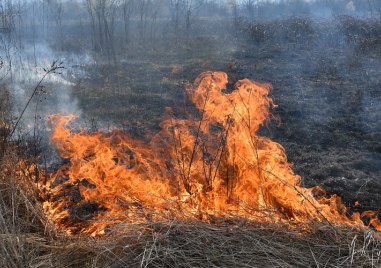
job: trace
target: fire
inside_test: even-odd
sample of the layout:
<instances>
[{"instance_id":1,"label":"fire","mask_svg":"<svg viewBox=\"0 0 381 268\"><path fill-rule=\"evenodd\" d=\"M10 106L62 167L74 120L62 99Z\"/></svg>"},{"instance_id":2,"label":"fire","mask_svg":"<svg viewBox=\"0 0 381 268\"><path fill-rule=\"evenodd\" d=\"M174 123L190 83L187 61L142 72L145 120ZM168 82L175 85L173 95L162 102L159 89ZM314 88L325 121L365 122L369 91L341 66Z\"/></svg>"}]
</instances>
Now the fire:
<instances>
[{"instance_id":1,"label":"fire","mask_svg":"<svg viewBox=\"0 0 381 268\"><path fill-rule=\"evenodd\" d=\"M363 227L361 216L369 217L372 225L381 231L376 214L367 211L364 215L354 214L351 218L347 214L347 210L338 196L326 197L323 190L317 187L309 189L300 186L301 178L293 172L281 145L256 134L260 127L270 119L270 108L276 107L269 95L270 85L257 83L247 79L238 81L232 93L225 93L228 77L223 72L207 72L200 75L188 90L190 98L200 112L199 120L179 120L170 115L161 124L162 130L147 143L132 138L122 131L86 133L85 131L75 132L71 130L70 123L76 116L54 115L51 120L52 128L51 140L65 163L57 171L50 174L48 181L39 181L39 187L43 190L44 208L49 218L59 229L69 234L82 233L94 235L101 234L114 225L125 221L142 222L168 218L195 219L213 222L221 220L243 218L254 221L307 223L314 221Z\"/></svg>"}]
</instances>

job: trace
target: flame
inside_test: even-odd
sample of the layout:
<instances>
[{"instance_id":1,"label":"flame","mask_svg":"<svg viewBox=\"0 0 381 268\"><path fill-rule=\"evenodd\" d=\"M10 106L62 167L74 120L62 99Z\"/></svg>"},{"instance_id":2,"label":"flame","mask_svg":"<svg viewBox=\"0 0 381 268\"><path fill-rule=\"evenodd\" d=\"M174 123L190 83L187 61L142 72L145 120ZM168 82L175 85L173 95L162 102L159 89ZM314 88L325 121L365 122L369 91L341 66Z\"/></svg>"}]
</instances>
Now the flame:
<instances>
[{"instance_id":1,"label":"flame","mask_svg":"<svg viewBox=\"0 0 381 268\"><path fill-rule=\"evenodd\" d=\"M179 120L169 114L161 124L162 130L147 143L135 139L120 131L87 133L83 131L73 131L70 124L77 116L54 115L51 120L52 128L51 140L65 163L44 182L40 181L38 186L43 190L44 208L49 218L59 229L69 234L82 233L94 235L105 233L113 225L127 221L142 222L168 218L197 219L216 223L220 219L246 219L265 222L309 223L313 221L364 227L361 217L369 217L371 225L381 230L376 214L368 212L362 215L356 213L349 217L346 208L337 195L327 198L321 188L302 188L300 177L293 172L282 145L256 134L260 127L270 119L270 108L276 107L269 95L270 85L257 83L247 79L238 81L232 93L225 93L228 77L223 72L205 72L196 79L192 87L187 86L187 92L200 113L199 120Z\"/></svg>"}]
</instances>

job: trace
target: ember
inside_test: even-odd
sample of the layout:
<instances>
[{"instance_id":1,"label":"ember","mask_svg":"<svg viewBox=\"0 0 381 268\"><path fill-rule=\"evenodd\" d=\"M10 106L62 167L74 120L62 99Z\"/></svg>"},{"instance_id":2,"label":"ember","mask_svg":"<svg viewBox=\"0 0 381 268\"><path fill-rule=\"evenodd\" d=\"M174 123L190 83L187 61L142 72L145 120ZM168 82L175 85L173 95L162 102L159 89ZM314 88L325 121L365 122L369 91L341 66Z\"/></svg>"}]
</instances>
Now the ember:
<instances>
[{"instance_id":1,"label":"ember","mask_svg":"<svg viewBox=\"0 0 381 268\"><path fill-rule=\"evenodd\" d=\"M200 120L180 120L170 116L160 124L162 129L148 144L132 138L122 131L88 133L71 131L69 123L77 117L70 115L54 115L51 120L52 128L51 141L56 147L61 157L70 161L51 174L48 183L39 183L39 187L44 190L44 208L50 220L60 230L70 234L82 233L96 235L104 233L109 227L122 222L143 222L166 218L197 219L214 223L228 219L248 219L252 221L296 223L307 223L314 221L362 227L361 216L367 217L372 226L381 231L377 217L373 212L356 213L349 217L346 209L338 196L326 197L323 190L317 187L309 189L300 186L300 177L293 172L281 145L256 134L260 127L269 120L271 107L276 107L269 95L270 85L256 83L247 79L238 81L232 93L224 93L228 79L226 74L221 72L206 72L199 76L191 89L187 89L193 102L200 111Z\"/></svg>"}]
</instances>

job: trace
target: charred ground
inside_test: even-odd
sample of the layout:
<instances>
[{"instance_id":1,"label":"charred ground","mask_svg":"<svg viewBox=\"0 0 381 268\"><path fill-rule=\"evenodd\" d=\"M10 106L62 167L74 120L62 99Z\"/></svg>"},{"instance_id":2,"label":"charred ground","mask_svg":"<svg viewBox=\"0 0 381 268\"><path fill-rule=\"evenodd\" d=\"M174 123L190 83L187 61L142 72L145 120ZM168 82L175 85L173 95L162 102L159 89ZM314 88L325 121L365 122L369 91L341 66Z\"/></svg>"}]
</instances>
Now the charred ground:
<instances>
[{"instance_id":1,"label":"charred ground","mask_svg":"<svg viewBox=\"0 0 381 268\"><path fill-rule=\"evenodd\" d=\"M227 72L233 84L236 80L246 78L273 84L272 96L279 107L272 112L281 119L263 128L261 132L283 145L296 173L301 175L304 185L308 187L320 185L330 194L339 194L349 208L361 211L371 209L380 211L381 197L379 192L381 169L381 73L380 65L381 57L380 23L347 17L339 17L330 21L303 19L286 19L263 23L256 22L240 23L235 35L224 36L217 33L184 40L172 46L157 45L154 49L138 50L123 56L127 59L115 66L86 66L88 76L77 81L75 95L80 101L80 107L94 128L115 124L140 137L152 135L159 130L159 123L165 114L164 107L172 107L176 116L183 117L191 114L197 119L197 113L185 95L184 87L200 73L209 70L219 70ZM354 208L355 201L359 201L360 205ZM228 28L233 26L225 22Z\"/></svg>"}]
</instances>

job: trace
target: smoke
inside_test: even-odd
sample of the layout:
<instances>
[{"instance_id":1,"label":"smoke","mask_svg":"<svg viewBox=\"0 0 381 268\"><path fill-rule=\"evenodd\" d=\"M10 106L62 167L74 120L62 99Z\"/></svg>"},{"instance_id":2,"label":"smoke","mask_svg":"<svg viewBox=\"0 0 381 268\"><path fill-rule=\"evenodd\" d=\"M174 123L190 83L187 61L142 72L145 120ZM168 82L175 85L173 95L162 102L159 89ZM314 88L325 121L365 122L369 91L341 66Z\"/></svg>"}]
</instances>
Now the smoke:
<instances>
[{"instance_id":1,"label":"smoke","mask_svg":"<svg viewBox=\"0 0 381 268\"><path fill-rule=\"evenodd\" d=\"M79 107L78 100L74 98L72 92L76 82L79 78L85 74L81 68L82 64L90 64L91 60L87 55L83 56L69 53L60 53L56 52L48 46L46 42L42 42L35 44L27 44L23 49L13 49L9 51L8 55L3 54L4 65L0 72L2 87L6 89L10 95L13 106L12 113L14 116L14 120L17 120L32 94L40 81L51 67L53 61L62 62L65 68L46 76L40 86L37 90L26 110L20 123L19 133L28 133L35 130L36 124L43 125L43 123L50 115L58 113L69 114L81 114L81 110Z\"/></svg>"}]
</instances>

